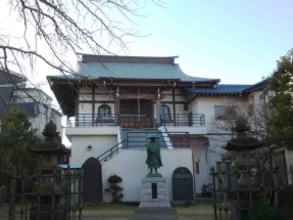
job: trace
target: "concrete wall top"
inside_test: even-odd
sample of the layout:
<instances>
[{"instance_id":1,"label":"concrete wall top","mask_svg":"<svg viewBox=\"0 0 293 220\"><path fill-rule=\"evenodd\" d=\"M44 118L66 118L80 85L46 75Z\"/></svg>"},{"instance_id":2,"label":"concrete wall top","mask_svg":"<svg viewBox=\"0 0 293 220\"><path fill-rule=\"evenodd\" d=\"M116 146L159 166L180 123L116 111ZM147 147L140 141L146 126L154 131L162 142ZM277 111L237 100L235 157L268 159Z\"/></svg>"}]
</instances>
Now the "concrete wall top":
<instances>
[{"instance_id":1,"label":"concrete wall top","mask_svg":"<svg viewBox=\"0 0 293 220\"><path fill-rule=\"evenodd\" d=\"M82 127L66 128L66 135L69 139L71 136L75 136L94 135L117 135L118 131L118 127L116 126L99 126L95 127Z\"/></svg>"}]
</instances>

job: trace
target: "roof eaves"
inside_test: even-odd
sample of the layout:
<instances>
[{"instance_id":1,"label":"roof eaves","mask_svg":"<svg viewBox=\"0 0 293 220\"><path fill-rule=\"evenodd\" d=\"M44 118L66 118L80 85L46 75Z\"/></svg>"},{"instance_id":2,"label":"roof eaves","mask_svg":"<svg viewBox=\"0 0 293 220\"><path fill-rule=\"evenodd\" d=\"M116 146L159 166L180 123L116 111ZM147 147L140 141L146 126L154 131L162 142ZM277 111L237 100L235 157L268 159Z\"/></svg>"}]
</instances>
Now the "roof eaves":
<instances>
[{"instance_id":1,"label":"roof eaves","mask_svg":"<svg viewBox=\"0 0 293 220\"><path fill-rule=\"evenodd\" d=\"M254 84L247 88L242 91L245 93L249 93L262 90L263 89L267 86L268 80L266 79L264 80L263 80L255 84Z\"/></svg>"}]
</instances>

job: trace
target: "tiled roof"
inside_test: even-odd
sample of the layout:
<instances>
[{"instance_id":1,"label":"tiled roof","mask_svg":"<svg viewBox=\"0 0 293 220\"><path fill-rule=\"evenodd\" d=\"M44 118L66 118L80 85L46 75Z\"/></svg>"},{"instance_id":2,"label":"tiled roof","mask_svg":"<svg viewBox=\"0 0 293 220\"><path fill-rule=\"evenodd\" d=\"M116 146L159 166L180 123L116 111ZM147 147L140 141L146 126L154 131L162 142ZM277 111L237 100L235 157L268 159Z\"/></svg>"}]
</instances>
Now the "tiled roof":
<instances>
[{"instance_id":1,"label":"tiled roof","mask_svg":"<svg viewBox=\"0 0 293 220\"><path fill-rule=\"evenodd\" d=\"M213 81L217 79L193 77L186 74L181 70L178 64L143 63L115 63L95 62L83 63L81 62L79 66L79 73L84 76L95 79L96 78L110 78L129 79L152 80L168 80L193 81L197 81L201 82L206 81Z\"/></svg>"},{"instance_id":2,"label":"tiled roof","mask_svg":"<svg viewBox=\"0 0 293 220\"><path fill-rule=\"evenodd\" d=\"M250 86L243 91L248 93L252 92L259 91L265 89L268 85L268 80L263 80L259 82Z\"/></svg>"},{"instance_id":3,"label":"tiled roof","mask_svg":"<svg viewBox=\"0 0 293 220\"><path fill-rule=\"evenodd\" d=\"M220 84L213 88L187 88L186 91L192 93L197 93L214 94L238 94L242 92L244 90L250 87L252 85L243 85L225 84Z\"/></svg>"}]
</instances>

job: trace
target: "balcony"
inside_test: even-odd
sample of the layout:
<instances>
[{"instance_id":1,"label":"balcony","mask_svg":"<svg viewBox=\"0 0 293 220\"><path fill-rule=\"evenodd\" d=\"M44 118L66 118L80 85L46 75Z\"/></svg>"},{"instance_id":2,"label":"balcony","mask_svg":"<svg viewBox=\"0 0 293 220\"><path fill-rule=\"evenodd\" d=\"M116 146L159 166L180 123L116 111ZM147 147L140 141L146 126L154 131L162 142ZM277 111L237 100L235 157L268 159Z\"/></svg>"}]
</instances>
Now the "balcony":
<instances>
[{"instance_id":1,"label":"balcony","mask_svg":"<svg viewBox=\"0 0 293 220\"><path fill-rule=\"evenodd\" d=\"M161 124L164 126L176 126L174 127L180 126L199 127L204 127L205 125L205 119L204 114L184 113L186 114L178 113L180 114L176 114L168 115L170 114L161 115Z\"/></svg>"},{"instance_id":2,"label":"balcony","mask_svg":"<svg viewBox=\"0 0 293 220\"><path fill-rule=\"evenodd\" d=\"M120 114L119 116L116 114L107 114L103 115L99 114L83 113L77 115L73 117L68 118L67 123L67 127L71 128L78 127L90 127L113 126L120 126L123 128L154 128L157 126L180 127L184 126L185 127L205 127L205 119L204 114L191 114L193 113L183 114L161 115L160 123L157 123L155 118L147 115L141 114L140 115L134 114Z\"/></svg>"}]
</instances>

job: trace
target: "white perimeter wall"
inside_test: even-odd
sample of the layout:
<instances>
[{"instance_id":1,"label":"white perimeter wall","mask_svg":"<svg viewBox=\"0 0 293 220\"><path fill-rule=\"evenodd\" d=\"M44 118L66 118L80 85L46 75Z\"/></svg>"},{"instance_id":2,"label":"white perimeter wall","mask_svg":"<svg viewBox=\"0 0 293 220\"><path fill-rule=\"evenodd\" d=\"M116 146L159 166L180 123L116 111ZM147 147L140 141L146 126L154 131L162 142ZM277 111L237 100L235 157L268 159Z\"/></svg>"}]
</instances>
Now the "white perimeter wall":
<instances>
[{"instance_id":1,"label":"white perimeter wall","mask_svg":"<svg viewBox=\"0 0 293 220\"><path fill-rule=\"evenodd\" d=\"M109 195L104 191L107 187L107 181L108 177L114 174L119 175L123 180L121 185L123 188L123 192L124 196L122 200L125 201L140 201L140 197L142 188L142 180L147 174L147 166L145 163L147 155L145 149L126 149L122 150L112 158L106 162L102 163L103 192L104 192L104 201L107 202L111 201ZM163 167L159 168L158 172L162 174L162 176L167 178L168 189L169 193L169 197L172 201L172 175L175 169L179 167L185 167L189 169L192 174L192 154L190 149L161 149L161 155Z\"/></svg>"},{"instance_id":2,"label":"white perimeter wall","mask_svg":"<svg viewBox=\"0 0 293 220\"><path fill-rule=\"evenodd\" d=\"M94 136L72 136L71 139L72 146L71 149L71 153L70 164L75 164L82 165L88 158L92 157L96 158L97 157L104 152L112 147L116 144L117 144L117 135L98 135ZM92 146L91 150L87 149L90 144Z\"/></svg>"}]
</instances>

